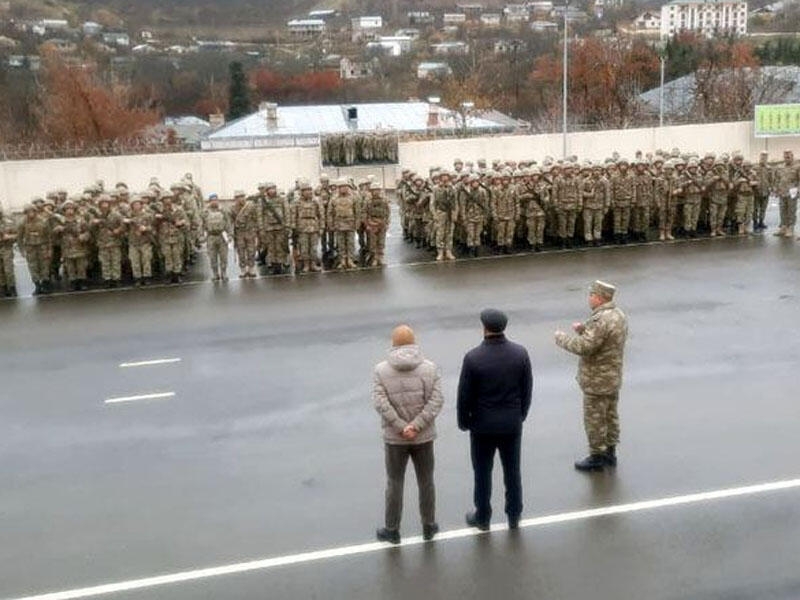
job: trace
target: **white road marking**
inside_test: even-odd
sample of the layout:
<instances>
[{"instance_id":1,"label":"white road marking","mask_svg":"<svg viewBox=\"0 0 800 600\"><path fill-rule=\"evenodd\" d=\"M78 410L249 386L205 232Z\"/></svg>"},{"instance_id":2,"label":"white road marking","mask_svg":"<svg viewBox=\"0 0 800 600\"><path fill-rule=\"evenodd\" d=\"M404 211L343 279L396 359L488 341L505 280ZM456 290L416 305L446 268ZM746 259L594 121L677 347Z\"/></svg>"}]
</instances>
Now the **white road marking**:
<instances>
[{"instance_id":1,"label":"white road marking","mask_svg":"<svg viewBox=\"0 0 800 600\"><path fill-rule=\"evenodd\" d=\"M181 362L182 358L167 358L165 359L158 359L143 361L132 362L128 362L120 363L119 366L121 368L128 368L167 364Z\"/></svg>"},{"instance_id":2,"label":"white road marking","mask_svg":"<svg viewBox=\"0 0 800 600\"><path fill-rule=\"evenodd\" d=\"M277 567L310 563L336 558L373 553L397 547L388 543L373 542L225 565L94 586L17 598L12 600L71 600L104 595L171 584L255 571L272 569ZM520 522L520 528L536 527L676 506L702 503L729 498L754 495L784 490L800 488L800 478L767 483L651 500L525 519ZM438 534L435 541L443 541L478 536L487 533L471 528L446 531ZM416 546L426 543L418 536L404 539L399 546ZM490 531L507 530L507 524L494 524Z\"/></svg>"},{"instance_id":3,"label":"white road marking","mask_svg":"<svg viewBox=\"0 0 800 600\"><path fill-rule=\"evenodd\" d=\"M113 404L131 402L144 400L161 399L173 397L175 396L175 392L163 392L161 393L155 393L123 397L112 398L105 400L105 404Z\"/></svg>"}]
</instances>

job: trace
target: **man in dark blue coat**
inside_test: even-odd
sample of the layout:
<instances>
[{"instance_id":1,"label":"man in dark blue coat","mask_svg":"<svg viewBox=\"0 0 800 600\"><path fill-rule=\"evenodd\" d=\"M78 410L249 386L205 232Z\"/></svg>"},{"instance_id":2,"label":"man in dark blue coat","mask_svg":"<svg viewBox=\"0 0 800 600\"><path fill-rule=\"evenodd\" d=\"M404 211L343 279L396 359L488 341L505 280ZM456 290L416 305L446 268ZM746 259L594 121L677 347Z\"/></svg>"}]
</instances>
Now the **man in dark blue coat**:
<instances>
[{"instance_id":1,"label":"man in dark blue coat","mask_svg":"<svg viewBox=\"0 0 800 600\"><path fill-rule=\"evenodd\" d=\"M524 347L508 340L504 333L508 320L502 311L488 308L481 313L481 321L484 327L484 342L466 354L463 363L459 382L457 403L458 425L461 430L470 432L472 461L474 473L474 512L467 514L467 524L488 531L491 518L491 492L494 455L498 450L503 469L506 492L505 510L510 528L517 529L523 508L520 457L522 426L530 407L532 392L532 371L529 355Z\"/></svg>"}]
</instances>

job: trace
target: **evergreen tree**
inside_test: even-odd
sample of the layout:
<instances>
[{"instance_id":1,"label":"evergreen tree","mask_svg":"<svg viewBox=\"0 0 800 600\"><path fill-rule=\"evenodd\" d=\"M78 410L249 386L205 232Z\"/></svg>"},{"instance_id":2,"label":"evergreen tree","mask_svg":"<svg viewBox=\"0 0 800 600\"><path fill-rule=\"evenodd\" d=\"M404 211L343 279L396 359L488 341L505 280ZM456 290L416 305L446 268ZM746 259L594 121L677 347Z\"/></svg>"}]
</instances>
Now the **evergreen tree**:
<instances>
[{"instance_id":1,"label":"evergreen tree","mask_svg":"<svg viewBox=\"0 0 800 600\"><path fill-rule=\"evenodd\" d=\"M230 77L229 88L229 108L227 116L229 120L237 119L244 116L248 115L251 111L250 99L247 81L241 62L232 62L229 66L229 73Z\"/></svg>"}]
</instances>

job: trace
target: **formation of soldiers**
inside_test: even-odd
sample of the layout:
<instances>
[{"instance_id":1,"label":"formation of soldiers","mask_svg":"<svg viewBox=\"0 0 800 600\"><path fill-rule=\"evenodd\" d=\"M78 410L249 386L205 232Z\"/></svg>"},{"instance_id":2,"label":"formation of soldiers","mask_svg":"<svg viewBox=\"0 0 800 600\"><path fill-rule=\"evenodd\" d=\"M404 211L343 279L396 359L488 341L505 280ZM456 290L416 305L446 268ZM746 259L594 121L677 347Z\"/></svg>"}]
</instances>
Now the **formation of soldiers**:
<instances>
[{"instance_id":1,"label":"formation of soldiers","mask_svg":"<svg viewBox=\"0 0 800 600\"><path fill-rule=\"evenodd\" d=\"M127 281L142 287L157 279L179 284L186 268L196 260L197 252L205 242L214 281L227 282L228 250L233 244L243 278L256 277L256 263L268 265L270 274L315 271L325 268L350 269L359 266L384 266L385 238L390 220L390 206L380 185L367 178L356 184L350 179L330 181L324 174L316 188L301 178L288 194L279 193L275 183L266 182L258 186L258 193L249 196L237 191L231 205L223 205L215 193L206 200L188 173L167 190L154 178L145 190L132 195L125 183L118 183L113 190L105 190L102 180L84 189L81 195L69 197L65 190L54 191L26 206L20 221L0 211L0 291L9 298L17 295L14 267L15 244L26 260L36 295L52 293L59 285L76 292L98 284L112 289Z\"/></svg>"},{"instance_id":2,"label":"formation of soldiers","mask_svg":"<svg viewBox=\"0 0 800 600\"><path fill-rule=\"evenodd\" d=\"M452 170L433 168L427 176L404 169L396 190L405 240L435 251L437 261L455 259L454 247L474 257L484 245L504 254L521 245L538 252L548 245L569 249L575 245L625 244L631 241L672 240L678 237L745 235L766 229L764 222L770 193L781 198L781 227L776 234L793 238L799 170L790 151L785 153L783 164L769 165L767 153L762 153L757 164L751 164L740 153L698 156L681 154L677 149L627 160L616 155L601 163L579 162L576 156L562 162L546 158L540 166L534 161L494 161L490 168L484 160L474 164L456 159Z\"/></svg>"},{"instance_id":3,"label":"formation of soldiers","mask_svg":"<svg viewBox=\"0 0 800 600\"><path fill-rule=\"evenodd\" d=\"M328 135L322 138L321 143L322 164L336 166L347 166L377 163L396 163L398 159L398 142L397 135L391 131L358 132Z\"/></svg>"}]
</instances>

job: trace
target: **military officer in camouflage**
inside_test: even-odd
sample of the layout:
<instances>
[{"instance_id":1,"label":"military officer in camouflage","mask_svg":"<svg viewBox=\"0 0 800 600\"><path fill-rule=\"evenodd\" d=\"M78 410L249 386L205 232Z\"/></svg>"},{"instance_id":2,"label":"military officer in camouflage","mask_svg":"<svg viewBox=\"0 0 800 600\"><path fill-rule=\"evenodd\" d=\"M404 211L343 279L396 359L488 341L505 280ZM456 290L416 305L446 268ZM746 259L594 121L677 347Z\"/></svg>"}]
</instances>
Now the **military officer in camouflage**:
<instances>
[{"instance_id":1,"label":"military officer in camouflage","mask_svg":"<svg viewBox=\"0 0 800 600\"><path fill-rule=\"evenodd\" d=\"M370 261L368 265L380 267L385 266L385 247L387 231L390 223L391 211L389 202L384 195L383 190L377 182L372 182L369 187L371 196L364 206L364 213L363 217L367 235L368 252Z\"/></svg>"},{"instance_id":2,"label":"military officer in camouflage","mask_svg":"<svg viewBox=\"0 0 800 600\"><path fill-rule=\"evenodd\" d=\"M219 206L219 197L215 194L210 194L208 201L208 207L202 214L202 223L206 233L207 252L213 275L212 281L220 281L227 282L228 247L229 239L232 234L232 227L229 214Z\"/></svg>"},{"instance_id":3,"label":"military officer in camouflage","mask_svg":"<svg viewBox=\"0 0 800 600\"><path fill-rule=\"evenodd\" d=\"M586 322L573 324L574 336L558 330L555 334L556 345L581 357L577 379L584 395L584 423L591 455L575 463L575 468L582 471L596 471L608 466L616 466L616 449L619 439L619 421L617 408L622 379L623 357L628 331L627 318L614 302L615 286L597 280L589 288L589 305L593 313Z\"/></svg>"},{"instance_id":4,"label":"military officer in camouflage","mask_svg":"<svg viewBox=\"0 0 800 600\"><path fill-rule=\"evenodd\" d=\"M2 205L0 205L0 292L7 297L14 297L17 295L15 274L14 269L14 244L17 238L17 229L13 219L5 215L3 209Z\"/></svg>"}]
</instances>

